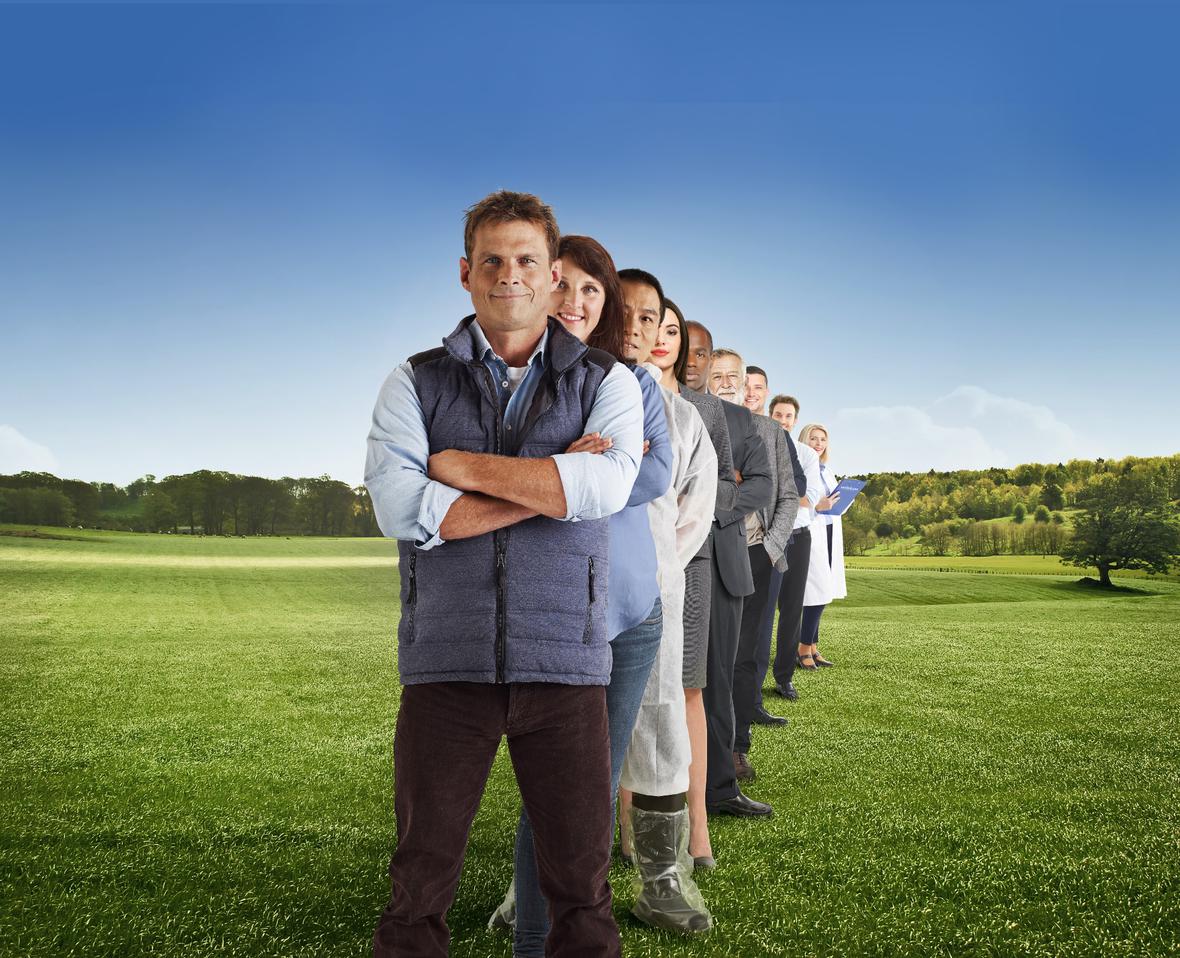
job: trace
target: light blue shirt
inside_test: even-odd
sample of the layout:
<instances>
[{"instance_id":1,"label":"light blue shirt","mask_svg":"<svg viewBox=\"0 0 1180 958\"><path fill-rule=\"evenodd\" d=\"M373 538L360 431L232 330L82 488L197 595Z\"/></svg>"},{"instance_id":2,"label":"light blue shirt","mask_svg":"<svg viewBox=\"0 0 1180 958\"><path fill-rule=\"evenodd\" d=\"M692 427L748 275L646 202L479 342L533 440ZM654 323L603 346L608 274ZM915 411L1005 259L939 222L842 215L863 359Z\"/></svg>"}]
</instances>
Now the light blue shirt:
<instances>
[{"instance_id":1,"label":"light blue shirt","mask_svg":"<svg viewBox=\"0 0 1180 958\"><path fill-rule=\"evenodd\" d=\"M367 445L365 481L379 526L386 537L412 541L423 551L445 542L437 532L451 505L464 493L428 477L429 441L411 366L407 361L396 368L386 379L377 398ZM613 439L613 447L602 454L579 453L554 455L567 505L566 521L602 518L625 507L642 460L644 417L642 394L638 381L625 364L616 363L601 383L585 427L585 433L598 432ZM470 324L476 351L492 373L504 412L506 436L519 430L544 370L547 329L530 357L527 372L515 390L511 389L507 365L491 348L476 321ZM515 450L519 441L509 441Z\"/></svg>"}]
</instances>

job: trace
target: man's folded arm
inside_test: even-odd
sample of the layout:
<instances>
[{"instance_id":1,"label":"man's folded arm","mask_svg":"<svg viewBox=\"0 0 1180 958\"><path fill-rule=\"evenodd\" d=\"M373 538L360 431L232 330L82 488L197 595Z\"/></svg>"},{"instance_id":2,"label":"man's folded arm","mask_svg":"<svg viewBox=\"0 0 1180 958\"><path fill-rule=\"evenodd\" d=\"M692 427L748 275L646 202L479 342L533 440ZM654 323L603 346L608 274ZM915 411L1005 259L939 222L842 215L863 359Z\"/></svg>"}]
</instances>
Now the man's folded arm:
<instances>
[{"instance_id":1,"label":"man's folded arm","mask_svg":"<svg viewBox=\"0 0 1180 958\"><path fill-rule=\"evenodd\" d=\"M443 541L457 540L479 536L536 516L536 512L527 506L477 493L464 493L452 503L438 531Z\"/></svg>"},{"instance_id":2,"label":"man's folded arm","mask_svg":"<svg viewBox=\"0 0 1180 958\"><path fill-rule=\"evenodd\" d=\"M367 446L365 481L378 525L386 537L414 542L420 549L426 550L443 543L439 529L452 504L462 495L461 491L430 479L427 474L429 443L419 398L414 387L412 367L404 362L389 375L381 388L374 410Z\"/></svg>"},{"instance_id":3,"label":"man's folded arm","mask_svg":"<svg viewBox=\"0 0 1180 958\"><path fill-rule=\"evenodd\" d=\"M569 521L600 518L614 513L625 507L642 460L643 424L642 394L635 376L622 364L616 364L600 386L583 433L598 433L612 439L612 446L603 453L565 453L543 458L527 458L446 451L430 458L430 475L461 489L509 501L549 517Z\"/></svg>"}]
</instances>

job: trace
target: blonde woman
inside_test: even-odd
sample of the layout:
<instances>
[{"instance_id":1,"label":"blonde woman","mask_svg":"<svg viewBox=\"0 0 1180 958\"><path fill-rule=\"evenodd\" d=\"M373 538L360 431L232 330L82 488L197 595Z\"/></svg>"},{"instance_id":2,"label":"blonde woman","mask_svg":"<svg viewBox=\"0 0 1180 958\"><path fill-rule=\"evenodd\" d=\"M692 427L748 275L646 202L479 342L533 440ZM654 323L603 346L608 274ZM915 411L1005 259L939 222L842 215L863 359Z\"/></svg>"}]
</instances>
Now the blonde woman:
<instances>
[{"instance_id":1,"label":"blonde woman","mask_svg":"<svg viewBox=\"0 0 1180 958\"><path fill-rule=\"evenodd\" d=\"M842 524L839 516L821 514L818 510L830 508L840 500L835 491L839 481L829 466L829 433L827 427L818 423L810 423L799 432L798 442L811 448L819 456L821 484L825 496L817 504L811 527L811 551L800 634L798 667L812 671L835 664L820 655L817 647L820 619L826 605L847 595L843 550Z\"/></svg>"}]
</instances>

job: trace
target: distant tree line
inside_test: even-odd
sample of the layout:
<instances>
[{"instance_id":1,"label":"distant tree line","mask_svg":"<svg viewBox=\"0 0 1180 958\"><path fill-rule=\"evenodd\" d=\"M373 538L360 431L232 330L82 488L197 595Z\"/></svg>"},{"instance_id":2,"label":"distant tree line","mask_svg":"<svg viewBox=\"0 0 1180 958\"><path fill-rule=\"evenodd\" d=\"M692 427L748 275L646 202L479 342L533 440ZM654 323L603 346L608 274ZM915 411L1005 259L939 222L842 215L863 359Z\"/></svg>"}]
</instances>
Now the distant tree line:
<instances>
[{"instance_id":1,"label":"distant tree line","mask_svg":"<svg viewBox=\"0 0 1180 958\"><path fill-rule=\"evenodd\" d=\"M876 549L946 555L1057 554L1078 565L1097 568L1104 585L1112 571L1132 569L1165 572L1180 554L1180 526L1176 507L1180 496L1180 454L1168 457L1080 460L1054 464L1024 464L1014 468L920 473L880 473L864 477L866 488L844 518L845 552L858 555ZM270 479L209 470L157 479L151 474L122 487L109 483L88 483L33 471L0 477L0 522L210 535L289 535L380 536L367 490L327 477Z\"/></svg>"},{"instance_id":2,"label":"distant tree line","mask_svg":"<svg viewBox=\"0 0 1180 958\"><path fill-rule=\"evenodd\" d=\"M938 555L1063 554L1095 502L1094 489L1108 484L1108 498L1116 487L1138 508L1162 516L1175 514L1175 502L1180 499L1180 454L1167 457L1129 457L1119 460L1076 460L1054 464L1023 464L1013 468L919 473L879 473L861 477L868 483L852 509L844 517L845 552L860 555L874 548Z\"/></svg>"},{"instance_id":3,"label":"distant tree line","mask_svg":"<svg viewBox=\"0 0 1180 958\"><path fill-rule=\"evenodd\" d=\"M202 470L163 478L147 475L124 487L108 483L92 483L62 479L48 473L30 472L0 476L0 522L86 527L117 530L215 535L291 535L380 536L367 491L363 486L353 487L329 477L270 479L212 470Z\"/></svg>"}]
</instances>

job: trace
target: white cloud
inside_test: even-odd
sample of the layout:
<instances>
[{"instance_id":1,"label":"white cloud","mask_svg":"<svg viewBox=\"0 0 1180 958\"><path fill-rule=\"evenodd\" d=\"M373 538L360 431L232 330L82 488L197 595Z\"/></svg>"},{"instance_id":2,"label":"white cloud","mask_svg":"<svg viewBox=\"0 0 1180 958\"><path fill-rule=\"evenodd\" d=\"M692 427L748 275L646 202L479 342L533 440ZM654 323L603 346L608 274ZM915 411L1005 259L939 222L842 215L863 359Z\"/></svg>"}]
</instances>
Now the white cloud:
<instances>
[{"instance_id":1,"label":"white cloud","mask_svg":"<svg viewBox=\"0 0 1180 958\"><path fill-rule=\"evenodd\" d=\"M28 439L12 426L0 423L0 474L11 474L26 470L35 471L57 472L59 462L49 449Z\"/></svg>"},{"instance_id":2,"label":"white cloud","mask_svg":"<svg viewBox=\"0 0 1180 958\"><path fill-rule=\"evenodd\" d=\"M980 387L965 385L923 407L906 405L847 408L839 411L832 421L833 463L840 472L919 471L1012 466L1024 462L1055 462L1085 455L1076 432L1047 407L989 393Z\"/></svg>"}]
</instances>

